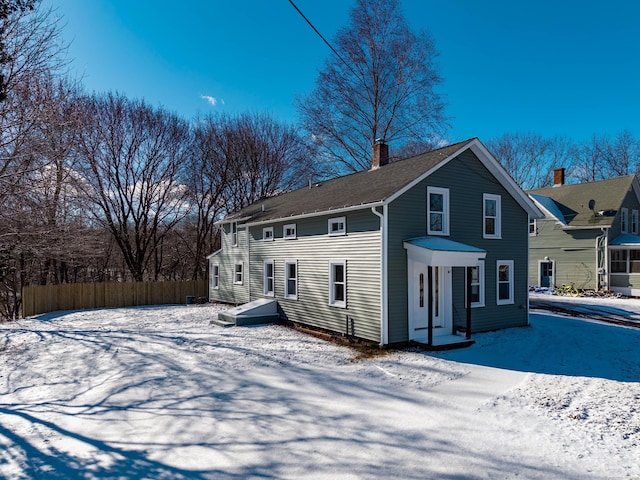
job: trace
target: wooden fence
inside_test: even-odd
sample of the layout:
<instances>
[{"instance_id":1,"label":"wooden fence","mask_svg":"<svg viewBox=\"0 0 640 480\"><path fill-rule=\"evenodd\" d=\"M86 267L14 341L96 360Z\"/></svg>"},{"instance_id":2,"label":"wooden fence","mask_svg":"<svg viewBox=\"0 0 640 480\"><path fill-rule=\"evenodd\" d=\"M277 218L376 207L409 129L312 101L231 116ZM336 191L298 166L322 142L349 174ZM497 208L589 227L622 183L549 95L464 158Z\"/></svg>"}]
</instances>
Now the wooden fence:
<instances>
[{"instance_id":1,"label":"wooden fence","mask_svg":"<svg viewBox=\"0 0 640 480\"><path fill-rule=\"evenodd\" d=\"M196 281L168 282L125 282L65 284L24 287L22 291L22 314L23 318L34 315L53 311L98 308L111 308L142 305L175 304L185 303L188 297L208 297L207 280L194 280Z\"/></svg>"}]
</instances>

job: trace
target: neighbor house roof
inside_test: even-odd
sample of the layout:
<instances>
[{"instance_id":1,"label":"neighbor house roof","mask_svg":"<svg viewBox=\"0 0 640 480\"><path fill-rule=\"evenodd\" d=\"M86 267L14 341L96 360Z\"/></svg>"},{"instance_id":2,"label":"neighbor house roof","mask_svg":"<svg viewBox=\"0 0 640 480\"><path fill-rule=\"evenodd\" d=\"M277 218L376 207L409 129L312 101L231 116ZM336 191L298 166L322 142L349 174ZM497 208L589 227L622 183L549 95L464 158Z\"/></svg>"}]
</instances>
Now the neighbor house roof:
<instances>
[{"instance_id":1,"label":"neighbor house roof","mask_svg":"<svg viewBox=\"0 0 640 480\"><path fill-rule=\"evenodd\" d=\"M535 216L540 216L540 212L486 149L477 138L474 138L419 155L385 165L375 169L363 171L321 182L279 195L263 199L226 217L222 223L235 221L252 224L318 214L343 211L354 208L380 205L391 200L468 148L472 150L488 168L506 187L527 212Z\"/></svg>"},{"instance_id":2,"label":"neighbor house roof","mask_svg":"<svg viewBox=\"0 0 640 480\"><path fill-rule=\"evenodd\" d=\"M541 208L567 228L595 228L610 227L627 194L634 185L635 175L628 175L600 181L577 184L569 184L532 190L527 192Z\"/></svg>"}]
</instances>

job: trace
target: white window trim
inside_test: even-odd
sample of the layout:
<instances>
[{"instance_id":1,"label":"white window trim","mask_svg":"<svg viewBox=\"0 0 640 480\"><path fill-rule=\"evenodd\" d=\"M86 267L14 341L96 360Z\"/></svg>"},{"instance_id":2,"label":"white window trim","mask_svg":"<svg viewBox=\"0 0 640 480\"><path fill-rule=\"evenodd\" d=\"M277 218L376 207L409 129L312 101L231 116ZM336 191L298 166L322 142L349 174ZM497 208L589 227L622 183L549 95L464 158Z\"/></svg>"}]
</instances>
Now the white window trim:
<instances>
[{"instance_id":1,"label":"white window trim","mask_svg":"<svg viewBox=\"0 0 640 480\"><path fill-rule=\"evenodd\" d=\"M427 233L430 235L434 235L449 236L449 189L447 188L427 186ZM437 194L443 194L443 212L442 231L431 230L430 218L431 214L430 205L430 196L432 193ZM435 213L441 213L440 211Z\"/></svg>"},{"instance_id":2,"label":"white window trim","mask_svg":"<svg viewBox=\"0 0 640 480\"><path fill-rule=\"evenodd\" d=\"M275 297L275 264L274 260L265 260L263 264L263 295L270 297ZM267 266L271 264L272 272L272 276L270 277L267 276ZM272 290L268 292L268 279L271 278Z\"/></svg>"},{"instance_id":3,"label":"white window trim","mask_svg":"<svg viewBox=\"0 0 640 480\"><path fill-rule=\"evenodd\" d=\"M220 270L219 269L220 267L218 263L214 263L216 264L211 264L210 278L211 288L215 290L219 290L219 274Z\"/></svg>"},{"instance_id":4,"label":"white window trim","mask_svg":"<svg viewBox=\"0 0 640 480\"><path fill-rule=\"evenodd\" d=\"M299 277L298 260L284 260L284 298L292 300L298 300L299 282ZM288 265L293 264L295 265L295 271L296 275L295 279L296 289L295 295L289 294L288 291L289 272Z\"/></svg>"},{"instance_id":5,"label":"white window trim","mask_svg":"<svg viewBox=\"0 0 640 480\"><path fill-rule=\"evenodd\" d=\"M346 308L347 304L347 262L343 258L338 260L329 260L329 306L340 308ZM344 301L339 301L335 300L335 292L334 288L335 282L334 269L332 268L336 265L342 265L344 273Z\"/></svg>"},{"instance_id":6,"label":"white window trim","mask_svg":"<svg viewBox=\"0 0 640 480\"><path fill-rule=\"evenodd\" d=\"M483 196L483 238L490 239L501 239L501 197L500 195L484 193ZM495 234L488 234L486 231L486 218L495 218L493 217L488 217L486 210L486 200L494 200L496 203L495 230Z\"/></svg>"},{"instance_id":7,"label":"white window trim","mask_svg":"<svg viewBox=\"0 0 640 480\"><path fill-rule=\"evenodd\" d=\"M514 304L514 260L498 260L496 263L496 305L503 305ZM509 299L499 299L500 290L499 267L502 265L507 265L509 268Z\"/></svg>"},{"instance_id":8,"label":"white window trim","mask_svg":"<svg viewBox=\"0 0 640 480\"><path fill-rule=\"evenodd\" d=\"M341 217L330 218L328 221L328 236L342 236L346 235L346 217ZM332 224L336 224L342 223L343 227L337 231L332 231Z\"/></svg>"},{"instance_id":9,"label":"white window trim","mask_svg":"<svg viewBox=\"0 0 640 480\"><path fill-rule=\"evenodd\" d=\"M477 266L478 268L479 295L479 302L472 302L471 305L472 308L485 307L485 266L484 261L480 261ZM467 300L466 295L467 293L465 288L465 305ZM467 281L466 274L466 268L465 271L465 282Z\"/></svg>"},{"instance_id":10,"label":"white window trim","mask_svg":"<svg viewBox=\"0 0 640 480\"><path fill-rule=\"evenodd\" d=\"M530 219L529 222L529 236L537 236L537 219ZM533 224L533 232L531 232L531 227Z\"/></svg>"},{"instance_id":11,"label":"white window trim","mask_svg":"<svg viewBox=\"0 0 640 480\"><path fill-rule=\"evenodd\" d=\"M295 223L293 224L287 224L283 226L283 238L286 239L296 239L297 237L297 227ZM293 230L293 234L287 234L287 229L291 229Z\"/></svg>"},{"instance_id":12,"label":"white window trim","mask_svg":"<svg viewBox=\"0 0 640 480\"><path fill-rule=\"evenodd\" d=\"M244 275L244 263L242 262L237 262L234 264L233 277L233 284L238 285L243 285ZM239 272L240 276L240 280L237 280L237 276ZM240 270L238 273L237 267L240 266Z\"/></svg>"},{"instance_id":13,"label":"white window trim","mask_svg":"<svg viewBox=\"0 0 640 480\"><path fill-rule=\"evenodd\" d=\"M238 231L237 222L231 222L231 244L233 247L237 247L238 243Z\"/></svg>"},{"instance_id":14,"label":"white window trim","mask_svg":"<svg viewBox=\"0 0 640 480\"><path fill-rule=\"evenodd\" d=\"M628 221L628 208L621 208L621 233L628 233L629 228Z\"/></svg>"},{"instance_id":15,"label":"white window trim","mask_svg":"<svg viewBox=\"0 0 640 480\"><path fill-rule=\"evenodd\" d=\"M631 233L637 235L639 231L639 212L636 208L632 210L631 219Z\"/></svg>"},{"instance_id":16,"label":"white window trim","mask_svg":"<svg viewBox=\"0 0 640 480\"><path fill-rule=\"evenodd\" d=\"M263 229L263 235L262 240L265 241L273 241L274 239L274 228L272 227L266 227L264 228Z\"/></svg>"}]
</instances>

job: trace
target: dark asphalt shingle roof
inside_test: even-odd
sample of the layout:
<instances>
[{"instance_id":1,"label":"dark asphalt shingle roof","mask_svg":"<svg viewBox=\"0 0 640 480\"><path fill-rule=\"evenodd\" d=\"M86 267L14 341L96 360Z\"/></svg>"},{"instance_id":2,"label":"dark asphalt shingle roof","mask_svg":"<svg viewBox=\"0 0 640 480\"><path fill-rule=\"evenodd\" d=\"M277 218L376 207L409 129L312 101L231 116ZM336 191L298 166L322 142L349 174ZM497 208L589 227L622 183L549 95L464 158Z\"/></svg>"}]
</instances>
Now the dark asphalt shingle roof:
<instances>
[{"instance_id":1,"label":"dark asphalt shingle roof","mask_svg":"<svg viewBox=\"0 0 640 480\"><path fill-rule=\"evenodd\" d=\"M374 170L364 171L313 184L312 188L305 187L276 196L263 199L227 216L224 221L256 222L277 220L295 216L324 212L361 205L371 204L383 201L474 140L470 139L465 141L389 164Z\"/></svg>"},{"instance_id":2,"label":"dark asphalt shingle roof","mask_svg":"<svg viewBox=\"0 0 640 480\"><path fill-rule=\"evenodd\" d=\"M616 214L621 207L624 199L631 188L635 175L629 175L600 181L578 184L567 184L560 186L537 189L528 191L527 193L547 197L553 200L564 217L567 225L573 227L598 227L611 226ZM589 207L590 200L595 200L593 211Z\"/></svg>"}]
</instances>

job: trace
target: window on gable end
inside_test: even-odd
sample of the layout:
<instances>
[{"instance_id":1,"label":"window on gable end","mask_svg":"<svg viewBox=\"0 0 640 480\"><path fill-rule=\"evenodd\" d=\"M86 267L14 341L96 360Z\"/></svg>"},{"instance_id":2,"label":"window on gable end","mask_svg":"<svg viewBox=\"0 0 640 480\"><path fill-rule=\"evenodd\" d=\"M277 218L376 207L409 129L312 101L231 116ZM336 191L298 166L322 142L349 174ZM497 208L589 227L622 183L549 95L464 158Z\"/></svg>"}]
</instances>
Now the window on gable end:
<instances>
[{"instance_id":1,"label":"window on gable end","mask_svg":"<svg viewBox=\"0 0 640 480\"><path fill-rule=\"evenodd\" d=\"M239 262L241 263L236 263L234 266L234 284L241 285L243 284L243 263Z\"/></svg>"},{"instance_id":2,"label":"window on gable end","mask_svg":"<svg viewBox=\"0 0 640 480\"><path fill-rule=\"evenodd\" d=\"M232 222L231 225L231 242L232 246L237 246L238 244L238 239L237 222Z\"/></svg>"},{"instance_id":3,"label":"window on gable end","mask_svg":"<svg viewBox=\"0 0 640 480\"><path fill-rule=\"evenodd\" d=\"M449 190L445 188L435 187L428 186L427 189L427 233L431 235L449 235Z\"/></svg>"},{"instance_id":4,"label":"window on gable end","mask_svg":"<svg viewBox=\"0 0 640 480\"><path fill-rule=\"evenodd\" d=\"M210 276L210 285L212 289L219 289L219 264L213 264L211 265Z\"/></svg>"},{"instance_id":5,"label":"window on gable end","mask_svg":"<svg viewBox=\"0 0 640 480\"><path fill-rule=\"evenodd\" d=\"M624 233L628 233L628 209L626 208L621 208L621 220L620 218L621 226L621 232Z\"/></svg>"},{"instance_id":6,"label":"window on gable end","mask_svg":"<svg viewBox=\"0 0 640 480\"><path fill-rule=\"evenodd\" d=\"M633 211L632 209L631 222L631 233L637 235L639 231L639 211L635 209Z\"/></svg>"},{"instance_id":7,"label":"window on gable end","mask_svg":"<svg viewBox=\"0 0 640 480\"><path fill-rule=\"evenodd\" d=\"M494 238L498 239L501 238L501 199L500 195L488 194L484 193L483 196L483 238Z\"/></svg>"}]
</instances>

